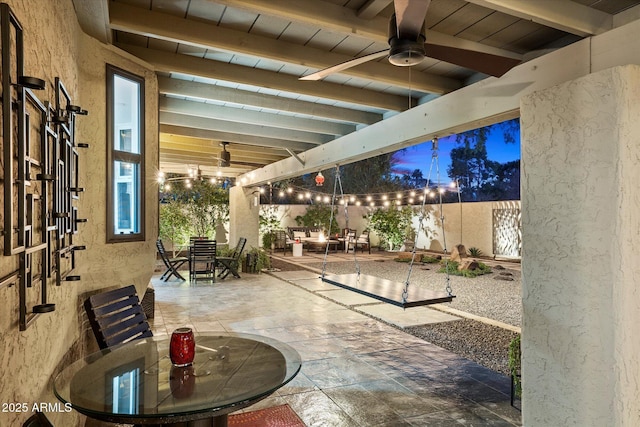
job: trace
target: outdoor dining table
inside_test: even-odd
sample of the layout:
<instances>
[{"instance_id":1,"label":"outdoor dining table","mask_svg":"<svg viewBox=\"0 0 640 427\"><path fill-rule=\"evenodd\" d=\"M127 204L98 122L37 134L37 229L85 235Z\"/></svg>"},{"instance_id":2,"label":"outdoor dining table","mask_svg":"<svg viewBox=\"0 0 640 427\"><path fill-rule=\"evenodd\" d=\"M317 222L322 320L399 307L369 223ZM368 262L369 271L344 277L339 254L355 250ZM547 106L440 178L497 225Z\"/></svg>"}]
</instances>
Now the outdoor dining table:
<instances>
[{"instance_id":1,"label":"outdoor dining table","mask_svg":"<svg viewBox=\"0 0 640 427\"><path fill-rule=\"evenodd\" d=\"M301 359L297 351L285 343L265 337L251 334L225 334L209 333L196 335L196 352L192 366L180 367L172 365L169 355L170 337L164 336L141 339L99 351L69 365L54 380L54 392L57 398L88 417L108 422L150 425L177 426L189 422L190 426L227 426L228 413L247 407L267 397L293 379L301 369Z\"/></svg>"}]
</instances>

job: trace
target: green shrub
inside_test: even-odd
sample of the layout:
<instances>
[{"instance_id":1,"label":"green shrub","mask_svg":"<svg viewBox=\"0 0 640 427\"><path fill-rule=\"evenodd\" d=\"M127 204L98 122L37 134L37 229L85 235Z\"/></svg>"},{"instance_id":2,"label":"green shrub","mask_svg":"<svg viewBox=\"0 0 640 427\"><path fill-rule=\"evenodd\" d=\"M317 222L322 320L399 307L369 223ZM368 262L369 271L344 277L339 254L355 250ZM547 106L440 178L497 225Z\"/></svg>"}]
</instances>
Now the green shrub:
<instances>
[{"instance_id":1,"label":"green shrub","mask_svg":"<svg viewBox=\"0 0 640 427\"><path fill-rule=\"evenodd\" d=\"M441 260L441 259L427 255L423 255L421 261L423 263L432 264L436 264L440 262Z\"/></svg>"},{"instance_id":2,"label":"green shrub","mask_svg":"<svg viewBox=\"0 0 640 427\"><path fill-rule=\"evenodd\" d=\"M389 250L400 247L404 242L407 237L412 231L411 226L411 222L413 214L413 210L406 206L399 209L394 207L384 208L379 208L368 214L367 218L369 222L369 228L376 233L380 240L381 246L386 245Z\"/></svg>"},{"instance_id":3,"label":"green shrub","mask_svg":"<svg viewBox=\"0 0 640 427\"><path fill-rule=\"evenodd\" d=\"M510 372L513 377L515 388L515 395L520 398L522 393L521 374L521 336L517 335L509 344L508 359L508 365Z\"/></svg>"},{"instance_id":4,"label":"green shrub","mask_svg":"<svg viewBox=\"0 0 640 427\"><path fill-rule=\"evenodd\" d=\"M462 276L465 277L472 278L476 277L480 275L488 274L492 272L491 268L484 263L478 262L479 267L474 270L459 270L459 263L455 261L448 261L442 260L440 262L442 266L437 272L443 273L447 273L447 269L450 275Z\"/></svg>"},{"instance_id":5,"label":"green shrub","mask_svg":"<svg viewBox=\"0 0 640 427\"><path fill-rule=\"evenodd\" d=\"M468 249L470 255L474 257L479 257L483 256L483 251L476 247L472 247Z\"/></svg>"}]
</instances>

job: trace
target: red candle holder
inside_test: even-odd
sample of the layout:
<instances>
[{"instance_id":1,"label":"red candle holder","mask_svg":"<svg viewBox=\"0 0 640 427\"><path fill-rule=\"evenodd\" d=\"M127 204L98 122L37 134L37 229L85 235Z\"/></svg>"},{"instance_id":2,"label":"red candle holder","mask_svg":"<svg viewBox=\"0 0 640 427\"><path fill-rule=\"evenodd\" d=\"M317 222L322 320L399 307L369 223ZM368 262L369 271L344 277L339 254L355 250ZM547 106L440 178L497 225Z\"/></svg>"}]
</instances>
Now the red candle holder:
<instances>
[{"instance_id":1,"label":"red candle holder","mask_svg":"<svg viewBox=\"0 0 640 427\"><path fill-rule=\"evenodd\" d=\"M195 355L195 340L192 328L184 327L175 330L172 334L170 342L170 358L173 365L180 367L188 366L193 363Z\"/></svg>"}]
</instances>

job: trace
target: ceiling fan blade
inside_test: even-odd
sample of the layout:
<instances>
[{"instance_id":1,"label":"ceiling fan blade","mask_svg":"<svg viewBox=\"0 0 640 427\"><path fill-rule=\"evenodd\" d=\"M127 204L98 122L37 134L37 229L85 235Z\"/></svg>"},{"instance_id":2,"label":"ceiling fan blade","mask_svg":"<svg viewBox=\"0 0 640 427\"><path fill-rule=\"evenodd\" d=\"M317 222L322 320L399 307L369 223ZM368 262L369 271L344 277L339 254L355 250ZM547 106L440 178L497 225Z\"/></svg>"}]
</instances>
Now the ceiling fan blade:
<instances>
[{"instance_id":1,"label":"ceiling fan blade","mask_svg":"<svg viewBox=\"0 0 640 427\"><path fill-rule=\"evenodd\" d=\"M499 77L520 63L521 61L517 59L482 52L440 45L425 43L425 50L428 57L436 59L494 76Z\"/></svg>"},{"instance_id":2,"label":"ceiling fan blade","mask_svg":"<svg viewBox=\"0 0 640 427\"><path fill-rule=\"evenodd\" d=\"M394 5L398 34L398 38L403 39L410 39L414 40L422 33L426 14L431 1L432 0L394 0Z\"/></svg>"},{"instance_id":3,"label":"ceiling fan blade","mask_svg":"<svg viewBox=\"0 0 640 427\"><path fill-rule=\"evenodd\" d=\"M300 77L299 80L303 80L314 81L319 80L330 75L341 71L361 64L384 56L388 55L389 50L385 48L385 50L377 52L347 61L330 67L308 75Z\"/></svg>"}]
</instances>

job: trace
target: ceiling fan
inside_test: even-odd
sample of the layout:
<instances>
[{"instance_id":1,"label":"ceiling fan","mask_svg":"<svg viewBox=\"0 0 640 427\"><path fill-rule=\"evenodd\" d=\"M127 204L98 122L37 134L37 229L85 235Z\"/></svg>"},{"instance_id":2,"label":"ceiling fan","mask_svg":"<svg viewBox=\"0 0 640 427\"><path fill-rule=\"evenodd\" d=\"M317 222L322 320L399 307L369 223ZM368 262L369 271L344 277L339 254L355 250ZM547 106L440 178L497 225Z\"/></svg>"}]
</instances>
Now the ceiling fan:
<instances>
[{"instance_id":1,"label":"ceiling fan","mask_svg":"<svg viewBox=\"0 0 640 427\"><path fill-rule=\"evenodd\" d=\"M424 27L425 17L431 0L394 0L394 7L395 13L391 16L389 24L389 48L384 50L347 61L300 78L300 80L319 80L330 75L369 61L387 56L390 63L397 66L412 66L418 64L426 57L437 59L497 77L501 76L512 68L520 63L518 59L477 51L435 44L426 42Z\"/></svg>"},{"instance_id":2,"label":"ceiling fan","mask_svg":"<svg viewBox=\"0 0 640 427\"><path fill-rule=\"evenodd\" d=\"M218 160L218 167L230 167L232 164L240 166L255 167L255 168L264 166L264 164L260 163L240 161L231 161L231 152L227 151L227 147L230 143L223 140L220 144L223 148L219 155L219 156L213 158Z\"/></svg>"},{"instance_id":3,"label":"ceiling fan","mask_svg":"<svg viewBox=\"0 0 640 427\"><path fill-rule=\"evenodd\" d=\"M220 154L218 159L219 161L219 166L222 167L229 167L231 163L231 157L230 153L226 150L227 146L230 143L226 142L222 142L221 144L223 148L223 150Z\"/></svg>"}]
</instances>

